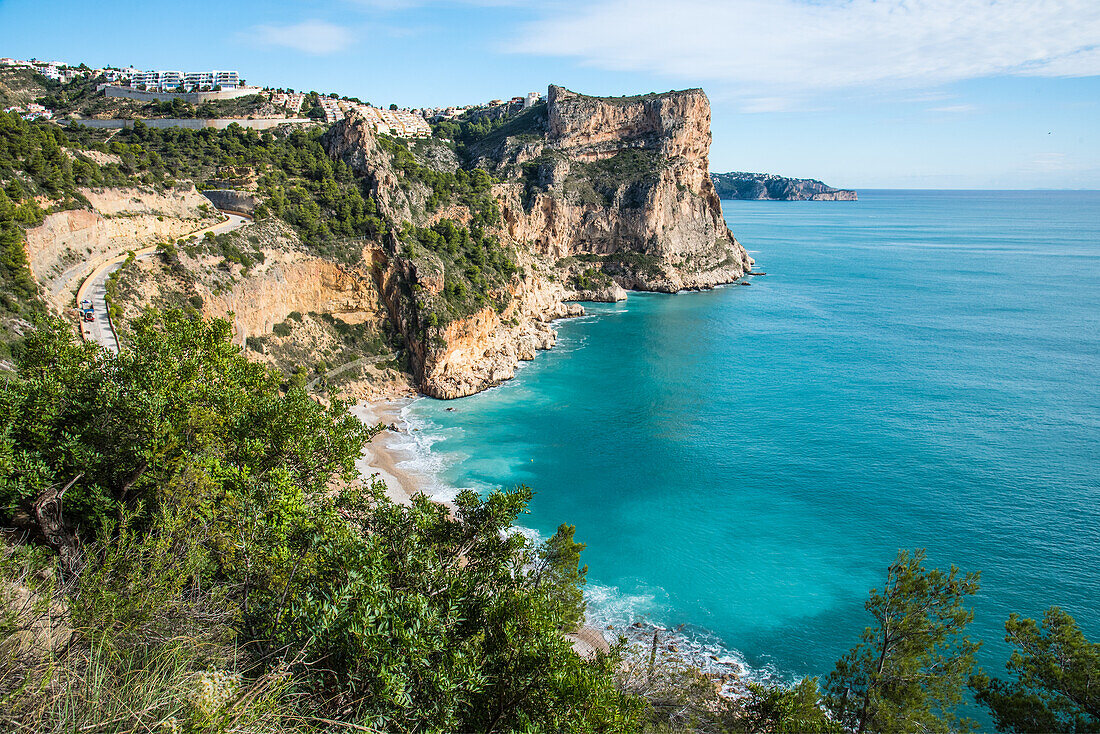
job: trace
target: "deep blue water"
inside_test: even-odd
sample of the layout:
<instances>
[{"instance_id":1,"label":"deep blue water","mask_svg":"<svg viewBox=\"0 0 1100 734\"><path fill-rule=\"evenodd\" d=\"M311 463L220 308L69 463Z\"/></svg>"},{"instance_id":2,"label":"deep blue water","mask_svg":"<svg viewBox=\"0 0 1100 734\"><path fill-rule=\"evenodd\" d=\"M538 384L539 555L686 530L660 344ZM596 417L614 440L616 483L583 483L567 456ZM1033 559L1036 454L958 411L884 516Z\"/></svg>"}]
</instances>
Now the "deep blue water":
<instances>
[{"instance_id":1,"label":"deep blue water","mask_svg":"<svg viewBox=\"0 0 1100 734\"><path fill-rule=\"evenodd\" d=\"M421 399L409 411L430 438L442 480L453 486L485 488L526 482L537 491L525 524L546 536L561 522L575 523L589 568L591 612L620 623L638 618L710 632L754 667L789 676L825 674L870 621L862 604L900 548L926 547L931 565L983 571L972 633L987 641L981 661L1000 672L1006 653L1002 623L1012 610L1034 617L1054 603L1073 614L1093 639L1100 639L1100 248L1100 192L867 192L854 203L723 202L728 223L767 274L747 286L676 295L632 294L624 304L589 306L589 317L561 323L559 346L526 366L511 383L449 404Z\"/></svg>"}]
</instances>

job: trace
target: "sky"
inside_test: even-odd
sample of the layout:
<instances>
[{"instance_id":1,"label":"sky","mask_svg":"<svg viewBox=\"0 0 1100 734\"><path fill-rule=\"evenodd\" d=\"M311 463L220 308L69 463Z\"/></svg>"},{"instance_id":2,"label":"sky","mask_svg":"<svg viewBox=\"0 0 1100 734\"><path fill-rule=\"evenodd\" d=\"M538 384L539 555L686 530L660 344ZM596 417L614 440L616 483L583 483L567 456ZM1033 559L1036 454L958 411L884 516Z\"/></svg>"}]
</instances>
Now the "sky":
<instances>
[{"instance_id":1,"label":"sky","mask_svg":"<svg viewBox=\"0 0 1100 734\"><path fill-rule=\"evenodd\" d=\"M621 95L702 86L712 104L711 170L765 172L820 179L834 186L861 188L1100 188L1100 0L457 0L178 0L174 1L0 0L0 56L151 69L237 69L250 84L339 93L376 104L416 107L476 103L544 90L552 82L589 95Z\"/></svg>"}]
</instances>

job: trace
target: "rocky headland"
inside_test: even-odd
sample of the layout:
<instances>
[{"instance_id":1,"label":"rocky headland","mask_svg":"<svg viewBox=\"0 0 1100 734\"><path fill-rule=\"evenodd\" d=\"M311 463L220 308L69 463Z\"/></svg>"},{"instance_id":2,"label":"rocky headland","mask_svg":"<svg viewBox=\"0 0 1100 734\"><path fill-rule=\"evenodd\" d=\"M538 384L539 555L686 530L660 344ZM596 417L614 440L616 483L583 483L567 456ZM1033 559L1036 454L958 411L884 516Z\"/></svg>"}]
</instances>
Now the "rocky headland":
<instances>
[{"instance_id":1,"label":"rocky headland","mask_svg":"<svg viewBox=\"0 0 1100 734\"><path fill-rule=\"evenodd\" d=\"M724 224L717 193L707 173L711 138L709 101L700 89L622 98L594 98L551 85L546 103L530 107L466 147L462 162L437 140L416 145L415 175L364 120L353 116L334 125L323 140L326 149L365 179L381 210L392 220L409 222L404 232L391 232L371 255L373 275L383 301L409 352L412 371L421 392L443 399L465 396L513 377L516 364L555 343L551 321L584 312L573 300L621 300L629 289L670 292L711 287L737 280L751 268L752 260ZM443 219L490 237L512 263L486 279L482 298L471 303L456 297L451 284L462 279L461 263L444 249L416 245L432 240L416 228L437 226ZM484 172L485 198L432 207L432 173L451 176L461 169ZM495 218L491 225L473 222L490 209Z\"/></svg>"},{"instance_id":2,"label":"rocky headland","mask_svg":"<svg viewBox=\"0 0 1100 734\"><path fill-rule=\"evenodd\" d=\"M793 179L772 174L737 172L711 173L710 177L721 199L769 200L782 201L854 201L858 199L856 191L833 188L816 179Z\"/></svg>"}]
</instances>

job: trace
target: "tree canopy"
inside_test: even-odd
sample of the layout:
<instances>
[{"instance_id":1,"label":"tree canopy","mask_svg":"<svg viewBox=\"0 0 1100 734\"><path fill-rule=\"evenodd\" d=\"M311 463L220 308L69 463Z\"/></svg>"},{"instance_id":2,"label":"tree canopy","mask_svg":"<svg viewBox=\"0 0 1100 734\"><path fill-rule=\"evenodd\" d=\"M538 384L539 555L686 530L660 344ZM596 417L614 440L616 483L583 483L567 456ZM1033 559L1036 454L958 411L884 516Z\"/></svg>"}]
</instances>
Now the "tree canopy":
<instances>
[{"instance_id":1,"label":"tree canopy","mask_svg":"<svg viewBox=\"0 0 1100 734\"><path fill-rule=\"evenodd\" d=\"M343 721L358 727L400 731L634 731L646 704L614 687L615 657L581 659L564 636L583 618L581 548L568 525L538 548L512 527L532 496L526 487L481 497L469 491L458 496L453 512L420 496L408 507L387 500L383 484L355 481L351 466L371 432L337 403L322 407L297 387L280 393L279 376L243 357L225 321L192 319L179 312L149 312L137 320L126 350L115 356L93 345L76 343L64 325L55 321L29 336L19 356L17 374L0 388L0 521L45 536L45 544L68 552L62 591L36 585L39 594L63 594L76 630L74 641L88 660L105 653L129 655L205 629L214 617L225 631L216 643L224 652L188 658L191 667L215 665L234 681L284 681L285 692L268 703L280 712L278 721ZM28 664L26 673L0 671L0 690L15 721L37 709L36 699L23 696L42 669ZM55 496L59 525L52 532L36 526L37 498ZM57 685L83 685L59 672Z\"/></svg>"},{"instance_id":2,"label":"tree canopy","mask_svg":"<svg viewBox=\"0 0 1100 734\"><path fill-rule=\"evenodd\" d=\"M948 572L924 569L925 554L922 549L911 554L903 550L889 568L883 590L872 590L865 606L876 622L864 631L861 642L842 658L826 681L827 704L838 722L856 732L960 731L969 728L969 722L957 719L954 712L974 663L974 655L980 645L964 635L974 613L964 604L978 589L979 573L962 574L953 565Z\"/></svg>"},{"instance_id":3,"label":"tree canopy","mask_svg":"<svg viewBox=\"0 0 1100 734\"><path fill-rule=\"evenodd\" d=\"M1100 732L1100 644L1088 641L1072 617L1058 607L1051 607L1044 615L1042 623L1013 614L1006 622L1006 641L1015 647L1007 663L1007 669L1015 677L1010 680L991 678L983 673L976 675L971 681L977 700L989 709L998 730L1005 732Z\"/></svg>"}]
</instances>

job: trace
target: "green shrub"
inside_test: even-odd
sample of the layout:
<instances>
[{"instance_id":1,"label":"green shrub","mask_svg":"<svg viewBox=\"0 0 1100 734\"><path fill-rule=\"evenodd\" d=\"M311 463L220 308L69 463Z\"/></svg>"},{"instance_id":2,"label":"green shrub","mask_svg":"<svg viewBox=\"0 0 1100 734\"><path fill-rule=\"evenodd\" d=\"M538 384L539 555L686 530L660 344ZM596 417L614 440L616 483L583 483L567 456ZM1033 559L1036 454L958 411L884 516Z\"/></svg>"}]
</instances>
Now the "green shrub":
<instances>
[{"instance_id":1,"label":"green shrub","mask_svg":"<svg viewBox=\"0 0 1100 734\"><path fill-rule=\"evenodd\" d=\"M581 660L563 636L583 617L581 549L568 526L538 549L510 528L532 495L524 488L480 498L470 491L458 497L454 513L421 497L408 507L389 502L381 484L350 483L354 462L372 432L346 413L341 403L322 408L295 385L281 393L279 376L247 360L231 345L229 324L150 312L136 322L131 348L114 357L89 344L76 344L60 322L29 337L14 379L0 391L0 462L5 524L26 522L17 510L49 487L70 481L64 512L84 541L84 553L65 575L36 573L38 579L66 578L66 586L49 586L40 609L65 608L64 621L75 631L64 660L42 649L9 667L0 655L0 692L8 697L0 721L32 721L41 729L76 731L118 727L188 731L275 731L347 722L347 728L395 731L635 731L644 704L614 689L615 657ZM1 649L21 618L3 605Z\"/></svg>"}]
</instances>

